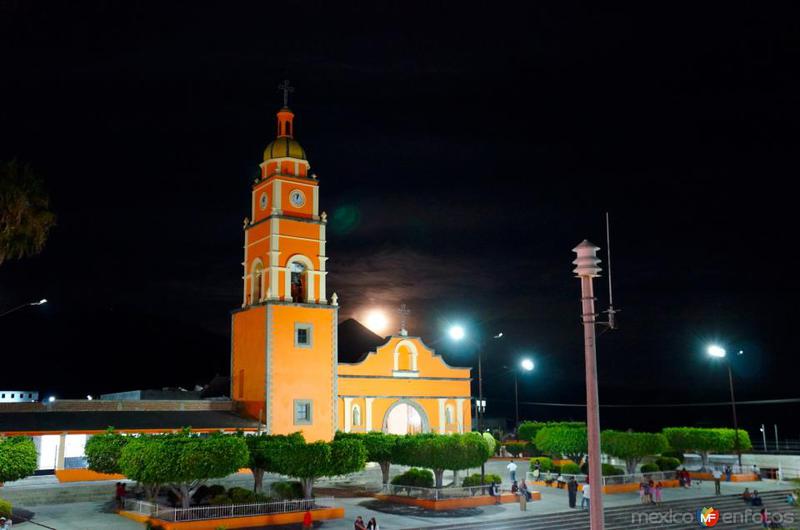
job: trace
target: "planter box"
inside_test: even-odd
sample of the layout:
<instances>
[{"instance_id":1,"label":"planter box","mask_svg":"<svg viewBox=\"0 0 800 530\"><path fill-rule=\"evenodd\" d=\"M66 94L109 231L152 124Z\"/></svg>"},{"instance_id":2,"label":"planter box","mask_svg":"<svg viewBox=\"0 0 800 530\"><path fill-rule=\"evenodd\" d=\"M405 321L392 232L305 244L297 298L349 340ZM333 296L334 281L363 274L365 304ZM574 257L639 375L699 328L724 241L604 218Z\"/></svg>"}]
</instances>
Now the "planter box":
<instances>
[{"instance_id":1,"label":"planter box","mask_svg":"<svg viewBox=\"0 0 800 530\"><path fill-rule=\"evenodd\" d=\"M55 470L55 474L59 482L73 482L96 481L105 481L114 480L116 481L125 480L125 476L118 474L107 474L99 473L83 468L79 468L75 469L69 469Z\"/></svg>"},{"instance_id":2,"label":"planter box","mask_svg":"<svg viewBox=\"0 0 800 530\"><path fill-rule=\"evenodd\" d=\"M603 493L608 494L627 493L639 491L639 483L628 483L626 484L612 484L603 486ZM680 486L678 480L662 480L661 483L664 488L675 488ZM548 487L556 489L562 489L566 492L566 485L562 488L558 488L555 482L554 482L549 486L542 481L536 481L532 484L543 487ZM580 483L577 490L582 491L583 486Z\"/></svg>"},{"instance_id":3,"label":"planter box","mask_svg":"<svg viewBox=\"0 0 800 530\"><path fill-rule=\"evenodd\" d=\"M154 525L158 525L167 530L213 530L220 527L225 527L226 529L259 527L263 526L284 525L302 523L306 512L303 511L244 517L223 518L184 522L172 522L145 516L134 512L120 511L120 515L144 524L149 521ZM310 510L313 521L344 518L344 508L337 507Z\"/></svg>"},{"instance_id":4,"label":"planter box","mask_svg":"<svg viewBox=\"0 0 800 530\"><path fill-rule=\"evenodd\" d=\"M416 506L435 511L450 510L480 506L491 505L497 503L497 497L489 496L484 496L462 497L448 499L436 500L394 495L385 495L377 494L376 498L386 502ZM500 503L515 503L519 502L517 495L506 493L500 496ZM532 491L532 501L541 500L541 494L537 491Z\"/></svg>"},{"instance_id":5,"label":"planter box","mask_svg":"<svg viewBox=\"0 0 800 530\"><path fill-rule=\"evenodd\" d=\"M758 479L757 475L753 473L742 473L738 474L732 474L731 478L731 482L757 481ZM706 480L713 481L714 479L711 473L703 472L690 472L689 474L692 479ZM724 472L720 480L723 482L727 481Z\"/></svg>"}]
</instances>

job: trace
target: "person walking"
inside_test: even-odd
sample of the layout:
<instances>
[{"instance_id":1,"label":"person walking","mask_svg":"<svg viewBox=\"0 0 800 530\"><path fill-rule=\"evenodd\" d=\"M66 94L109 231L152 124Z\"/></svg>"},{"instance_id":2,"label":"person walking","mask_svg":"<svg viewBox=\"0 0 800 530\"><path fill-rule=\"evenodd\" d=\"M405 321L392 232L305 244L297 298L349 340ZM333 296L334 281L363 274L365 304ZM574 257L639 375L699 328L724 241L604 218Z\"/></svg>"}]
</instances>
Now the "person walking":
<instances>
[{"instance_id":1,"label":"person walking","mask_svg":"<svg viewBox=\"0 0 800 530\"><path fill-rule=\"evenodd\" d=\"M579 486L573 475L570 479L567 486L569 507L575 509L576 505L578 487Z\"/></svg>"},{"instance_id":2,"label":"person walking","mask_svg":"<svg viewBox=\"0 0 800 530\"><path fill-rule=\"evenodd\" d=\"M528 491L524 481L523 480L519 488L517 493L519 498L520 511L527 511Z\"/></svg>"},{"instance_id":3,"label":"person walking","mask_svg":"<svg viewBox=\"0 0 800 530\"><path fill-rule=\"evenodd\" d=\"M656 484L655 489L655 503L657 504L661 504L662 500L662 494L663 486L661 482L660 481Z\"/></svg>"},{"instance_id":4,"label":"person walking","mask_svg":"<svg viewBox=\"0 0 800 530\"><path fill-rule=\"evenodd\" d=\"M588 476L587 481L583 486L582 490L582 494L581 509L589 508L590 502L590 485L588 481Z\"/></svg>"},{"instance_id":5,"label":"person walking","mask_svg":"<svg viewBox=\"0 0 800 530\"><path fill-rule=\"evenodd\" d=\"M726 465L725 467L725 471L726 481L729 482L731 481L732 471L732 469L730 465Z\"/></svg>"},{"instance_id":6,"label":"person walking","mask_svg":"<svg viewBox=\"0 0 800 530\"><path fill-rule=\"evenodd\" d=\"M354 530L366 530L366 526L365 525L362 517L358 515L354 523Z\"/></svg>"},{"instance_id":7,"label":"person walking","mask_svg":"<svg viewBox=\"0 0 800 530\"><path fill-rule=\"evenodd\" d=\"M510 481L513 482L516 480L516 476L517 466L512 459L508 465L507 466L507 470L509 471L510 477Z\"/></svg>"},{"instance_id":8,"label":"person walking","mask_svg":"<svg viewBox=\"0 0 800 530\"><path fill-rule=\"evenodd\" d=\"M715 485L715 494L720 496L721 492L721 487L720 483L722 475L722 474L718 468L715 468L712 473Z\"/></svg>"},{"instance_id":9,"label":"person walking","mask_svg":"<svg viewBox=\"0 0 800 530\"><path fill-rule=\"evenodd\" d=\"M374 516L369 521L367 525L367 530L379 530L379 526Z\"/></svg>"}]
</instances>

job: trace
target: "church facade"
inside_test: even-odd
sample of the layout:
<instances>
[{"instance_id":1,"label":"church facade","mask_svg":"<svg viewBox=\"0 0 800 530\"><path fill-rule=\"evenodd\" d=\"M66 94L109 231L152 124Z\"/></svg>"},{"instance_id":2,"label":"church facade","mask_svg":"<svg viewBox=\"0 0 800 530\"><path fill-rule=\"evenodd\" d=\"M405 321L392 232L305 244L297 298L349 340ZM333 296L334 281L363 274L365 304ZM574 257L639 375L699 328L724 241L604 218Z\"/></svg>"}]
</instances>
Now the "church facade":
<instances>
[{"instance_id":1,"label":"church facade","mask_svg":"<svg viewBox=\"0 0 800 530\"><path fill-rule=\"evenodd\" d=\"M422 432L463 432L471 427L470 368L451 367L418 337L409 337L405 329L386 339L386 343L352 363L339 362L337 329L339 309L337 295L327 296L326 214L320 211L318 177L311 172L305 151L294 138L294 115L286 105L277 113L276 138L265 149L259 177L252 184L250 216L244 222L244 253L242 283L242 306L232 312L231 371L231 395L240 413L262 423L268 433L281 434L302 431L307 440L330 440L337 430L352 432L382 431L395 433Z\"/></svg>"}]
</instances>

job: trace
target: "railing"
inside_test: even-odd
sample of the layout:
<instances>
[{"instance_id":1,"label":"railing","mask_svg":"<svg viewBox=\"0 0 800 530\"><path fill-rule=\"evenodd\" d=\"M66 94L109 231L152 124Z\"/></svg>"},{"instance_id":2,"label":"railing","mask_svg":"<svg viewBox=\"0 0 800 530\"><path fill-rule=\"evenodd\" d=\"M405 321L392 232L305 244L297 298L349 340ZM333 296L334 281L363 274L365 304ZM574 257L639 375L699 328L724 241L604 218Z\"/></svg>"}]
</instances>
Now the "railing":
<instances>
[{"instance_id":1,"label":"railing","mask_svg":"<svg viewBox=\"0 0 800 530\"><path fill-rule=\"evenodd\" d=\"M662 472L643 473L602 476L602 485L615 485L622 484L639 483L652 480L656 482L660 481L677 479L676 471L660 471ZM558 479L559 475L540 473L538 481L543 481L557 487L564 487L573 478L580 484L585 483L587 479L587 475L583 474L560 474L561 480ZM526 473L526 480L533 482L536 480L532 472Z\"/></svg>"},{"instance_id":2,"label":"railing","mask_svg":"<svg viewBox=\"0 0 800 530\"><path fill-rule=\"evenodd\" d=\"M390 495L414 497L414 498L434 500L440 500L470 497L478 495L490 495L491 484L466 487L429 488L425 487L407 486L389 484L385 486L383 493ZM509 492L508 488L501 488L497 485L499 493Z\"/></svg>"},{"instance_id":3,"label":"railing","mask_svg":"<svg viewBox=\"0 0 800 530\"><path fill-rule=\"evenodd\" d=\"M200 506L188 508L173 508L145 501L132 499L126 499L124 509L166 521L178 522L225 518L253 516L292 512L302 512L314 509L334 506L334 498L330 497L320 498L282 501L266 503L248 504L235 504L212 506Z\"/></svg>"}]
</instances>

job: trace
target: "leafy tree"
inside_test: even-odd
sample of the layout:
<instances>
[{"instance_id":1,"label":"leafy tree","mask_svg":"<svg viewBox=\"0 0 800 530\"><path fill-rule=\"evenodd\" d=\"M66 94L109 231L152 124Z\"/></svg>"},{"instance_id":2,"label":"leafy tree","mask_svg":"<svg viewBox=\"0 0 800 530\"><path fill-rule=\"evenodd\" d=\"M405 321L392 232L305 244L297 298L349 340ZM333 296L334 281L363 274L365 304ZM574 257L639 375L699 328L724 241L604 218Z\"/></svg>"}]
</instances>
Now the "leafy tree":
<instances>
[{"instance_id":1,"label":"leafy tree","mask_svg":"<svg viewBox=\"0 0 800 530\"><path fill-rule=\"evenodd\" d=\"M129 441L123 449L119 462L120 468L126 476L143 484L148 492L148 497L152 498L160 485L167 484L180 501L184 508L188 508L192 496L208 479L225 477L248 465L249 455L246 442L240 437L220 434L201 436L185 432L178 434L140 436Z\"/></svg>"},{"instance_id":2,"label":"leafy tree","mask_svg":"<svg viewBox=\"0 0 800 530\"><path fill-rule=\"evenodd\" d=\"M115 432L112 427L103 434L92 436L87 440L84 451L87 458L88 468L99 473L116 474L120 474L119 460L123 449L130 438Z\"/></svg>"},{"instance_id":3,"label":"leafy tree","mask_svg":"<svg viewBox=\"0 0 800 530\"><path fill-rule=\"evenodd\" d=\"M666 437L660 433L626 432L608 430L601 433L601 444L602 452L625 461L628 474L634 474L637 467L644 457L656 455L667 449L668 445Z\"/></svg>"},{"instance_id":4,"label":"leafy tree","mask_svg":"<svg viewBox=\"0 0 800 530\"><path fill-rule=\"evenodd\" d=\"M364 446L367 452L367 461L379 463L382 475L382 481L385 486L389 483L390 467L394 457L399 436L375 431L363 434L359 433L346 433L338 431L335 436L335 440L352 439L359 440Z\"/></svg>"},{"instance_id":5,"label":"leafy tree","mask_svg":"<svg viewBox=\"0 0 800 530\"><path fill-rule=\"evenodd\" d=\"M305 499L312 498L314 481L319 478L342 475L359 471L363 469L366 462L367 452L364 446L358 439L339 439L332 442L324 442L320 441L306 444L282 444L278 446L274 461L279 473L298 479L302 485Z\"/></svg>"},{"instance_id":6,"label":"leafy tree","mask_svg":"<svg viewBox=\"0 0 800 530\"><path fill-rule=\"evenodd\" d=\"M536 435L535 444L538 449L546 453L554 455L564 455L575 463L580 463L587 452L588 448L587 433L585 425L578 427L574 426L554 425L541 428Z\"/></svg>"},{"instance_id":7,"label":"leafy tree","mask_svg":"<svg viewBox=\"0 0 800 530\"><path fill-rule=\"evenodd\" d=\"M35 446L31 438L27 437L11 437L7 438L0 438L0 483L18 480L34 474L37 468L37 454Z\"/></svg>"},{"instance_id":8,"label":"leafy tree","mask_svg":"<svg viewBox=\"0 0 800 530\"><path fill-rule=\"evenodd\" d=\"M492 434L488 433L483 433L482 436L486 440L489 450L490 455L494 455L497 447L497 441Z\"/></svg>"},{"instance_id":9,"label":"leafy tree","mask_svg":"<svg viewBox=\"0 0 800 530\"><path fill-rule=\"evenodd\" d=\"M487 460L491 455L487 441L478 433L441 435L431 434L411 435L400 438L397 449L396 463L412 466L428 468L434 472L436 487L441 488L443 484L443 475L445 470L460 470L479 466Z\"/></svg>"},{"instance_id":10,"label":"leafy tree","mask_svg":"<svg viewBox=\"0 0 800 530\"><path fill-rule=\"evenodd\" d=\"M676 427L674 428L664 428L663 433L667 439L670 447L675 450L683 452L696 452L700 454L702 459L703 469L707 469L709 456L712 452L719 453L731 453L735 451L736 445L736 430L727 428L706 428ZM746 451L752 448L748 432L738 429L740 450Z\"/></svg>"},{"instance_id":11,"label":"leafy tree","mask_svg":"<svg viewBox=\"0 0 800 530\"><path fill-rule=\"evenodd\" d=\"M585 428L585 423L581 422L548 422L526 421L520 424L517 430L517 438L520 440L525 440L529 442L535 443L536 436L541 429L547 427L556 427Z\"/></svg>"},{"instance_id":12,"label":"leafy tree","mask_svg":"<svg viewBox=\"0 0 800 530\"><path fill-rule=\"evenodd\" d=\"M16 259L36 254L42 251L50 231L55 224L55 216L49 209L49 198L40 179L27 164L22 165L15 161L0 163L0 264L9 259Z\"/></svg>"},{"instance_id":13,"label":"leafy tree","mask_svg":"<svg viewBox=\"0 0 800 530\"><path fill-rule=\"evenodd\" d=\"M251 470L254 478L254 487L253 491L256 493L262 493L263 489L263 476L265 472L278 472L278 468L275 460L279 447L285 444L292 445L297 445L305 443L304 436L299 432L286 435L269 435L264 433L256 435L243 436L249 452L249 459L247 467Z\"/></svg>"}]
</instances>

